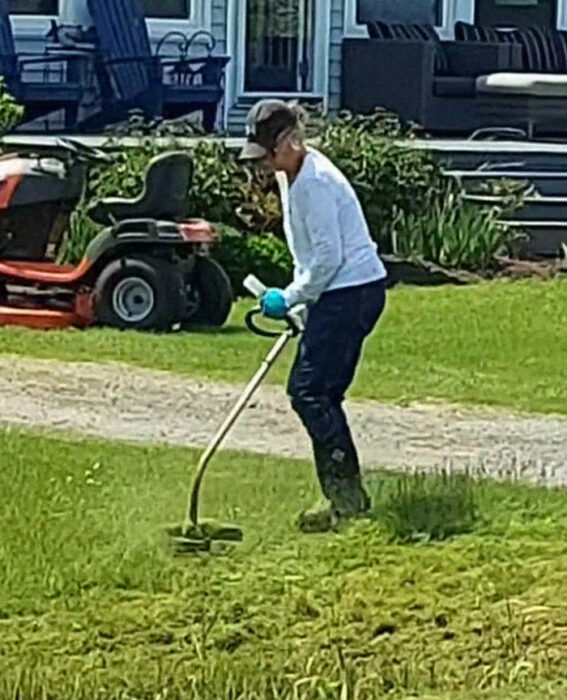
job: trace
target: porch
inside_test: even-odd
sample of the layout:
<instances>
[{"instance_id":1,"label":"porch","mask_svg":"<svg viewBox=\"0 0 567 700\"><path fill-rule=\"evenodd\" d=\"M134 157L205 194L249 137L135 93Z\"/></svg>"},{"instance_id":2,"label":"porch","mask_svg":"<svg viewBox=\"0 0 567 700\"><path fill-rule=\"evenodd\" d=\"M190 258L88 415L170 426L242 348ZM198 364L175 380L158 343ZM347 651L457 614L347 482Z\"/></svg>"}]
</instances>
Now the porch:
<instances>
[{"instance_id":1,"label":"porch","mask_svg":"<svg viewBox=\"0 0 567 700\"><path fill-rule=\"evenodd\" d=\"M344 37L342 57L342 106L354 112L371 112L377 107L384 107L396 113L406 122L417 124L430 133L468 135L480 128L522 128L530 138L536 135L564 136L567 132L564 116L567 111L567 34L564 30L567 4L561 0L411 0L403 4L388 0L358 0L356 19L367 27L368 36L356 38Z\"/></svg>"}]
</instances>

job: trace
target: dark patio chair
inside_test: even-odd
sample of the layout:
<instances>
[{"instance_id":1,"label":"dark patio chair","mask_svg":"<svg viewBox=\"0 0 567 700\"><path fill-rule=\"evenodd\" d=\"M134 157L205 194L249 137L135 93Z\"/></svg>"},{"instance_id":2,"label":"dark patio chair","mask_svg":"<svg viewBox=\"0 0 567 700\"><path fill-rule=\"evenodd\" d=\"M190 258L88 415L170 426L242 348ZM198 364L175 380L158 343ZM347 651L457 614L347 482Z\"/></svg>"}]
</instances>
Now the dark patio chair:
<instances>
[{"instance_id":1,"label":"dark patio chair","mask_svg":"<svg viewBox=\"0 0 567 700\"><path fill-rule=\"evenodd\" d=\"M65 129L72 131L77 125L79 108L83 95L84 76L89 64L89 56L79 51L74 52L27 55L18 55L16 51L13 32L6 0L0 0L0 74L4 79L7 90L25 109L24 120L28 122L60 109L64 110ZM42 80L24 80L26 71L35 67L42 73Z\"/></svg>"},{"instance_id":2,"label":"dark patio chair","mask_svg":"<svg viewBox=\"0 0 567 700\"><path fill-rule=\"evenodd\" d=\"M189 58L189 52L196 36L188 38L179 32L173 32L180 52L179 57L173 58L152 54L151 46L142 5L138 0L87 0L96 33L96 57L100 84L102 88L103 110L111 119L123 119L131 109L141 109L148 118L159 116L174 118L197 111L203 111L203 128L208 132L214 129L218 107L224 95L224 69L229 60L227 56L212 55L215 40L208 34L207 56Z\"/></svg>"}]
</instances>

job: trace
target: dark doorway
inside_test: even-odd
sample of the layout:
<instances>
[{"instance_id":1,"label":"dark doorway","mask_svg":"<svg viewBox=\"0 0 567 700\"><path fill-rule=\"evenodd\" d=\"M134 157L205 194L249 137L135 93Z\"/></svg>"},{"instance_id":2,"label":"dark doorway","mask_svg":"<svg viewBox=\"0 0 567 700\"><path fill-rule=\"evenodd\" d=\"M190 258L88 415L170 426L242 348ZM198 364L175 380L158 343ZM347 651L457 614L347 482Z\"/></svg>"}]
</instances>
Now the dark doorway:
<instances>
[{"instance_id":1,"label":"dark doorway","mask_svg":"<svg viewBox=\"0 0 567 700\"><path fill-rule=\"evenodd\" d=\"M312 90L312 79L314 48L314 14L315 0L247 0L246 29L246 58L245 91L268 91L299 92Z\"/></svg>"},{"instance_id":2,"label":"dark doorway","mask_svg":"<svg viewBox=\"0 0 567 700\"><path fill-rule=\"evenodd\" d=\"M539 26L556 27L556 12L558 0L476 0L475 19L476 24L484 26L518 27Z\"/></svg>"}]
</instances>

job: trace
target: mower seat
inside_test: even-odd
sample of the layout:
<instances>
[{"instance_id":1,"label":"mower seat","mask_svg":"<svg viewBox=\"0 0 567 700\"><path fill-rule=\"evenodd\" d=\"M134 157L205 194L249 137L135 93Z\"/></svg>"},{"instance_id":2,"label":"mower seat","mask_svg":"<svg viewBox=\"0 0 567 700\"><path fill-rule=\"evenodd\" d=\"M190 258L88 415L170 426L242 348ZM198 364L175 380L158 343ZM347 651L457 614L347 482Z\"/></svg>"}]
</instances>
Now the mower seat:
<instances>
[{"instance_id":1,"label":"mower seat","mask_svg":"<svg viewBox=\"0 0 567 700\"><path fill-rule=\"evenodd\" d=\"M189 202L189 186L192 178L193 166L191 158L187 153L179 151L166 153L155 157L150 162L146 170L143 192L137 198L106 198L100 200L88 208L87 214L94 222L108 226L129 219L158 219L177 220L183 218L187 213Z\"/></svg>"}]
</instances>

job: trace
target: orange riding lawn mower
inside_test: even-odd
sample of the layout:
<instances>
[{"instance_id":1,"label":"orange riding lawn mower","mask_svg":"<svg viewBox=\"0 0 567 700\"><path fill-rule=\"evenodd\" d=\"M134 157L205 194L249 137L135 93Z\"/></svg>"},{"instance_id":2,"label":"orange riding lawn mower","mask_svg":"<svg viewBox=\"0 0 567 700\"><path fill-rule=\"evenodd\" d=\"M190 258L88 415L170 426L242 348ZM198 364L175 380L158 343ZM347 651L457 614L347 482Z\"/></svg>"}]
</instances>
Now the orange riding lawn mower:
<instances>
[{"instance_id":1,"label":"orange riding lawn mower","mask_svg":"<svg viewBox=\"0 0 567 700\"><path fill-rule=\"evenodd\" d=\"M185 152L168 152L154 158L147 167L143 192L135 199L108 198L96 202L86 210L90 219L104 227L88 246L78 266L56 263L72 213L83 198L89 164L113 162L106 152L63 137L52 146L0 156L0 325L15 324L38 328L86 327L96 324L120 328L164 331L196 325L223 325L232 307L231 282L222 267L207 254L217 239L214 229L203 219L183 219L188 207L189 187L192 176L192 160Z\"/></svg>"}]
</instances>

